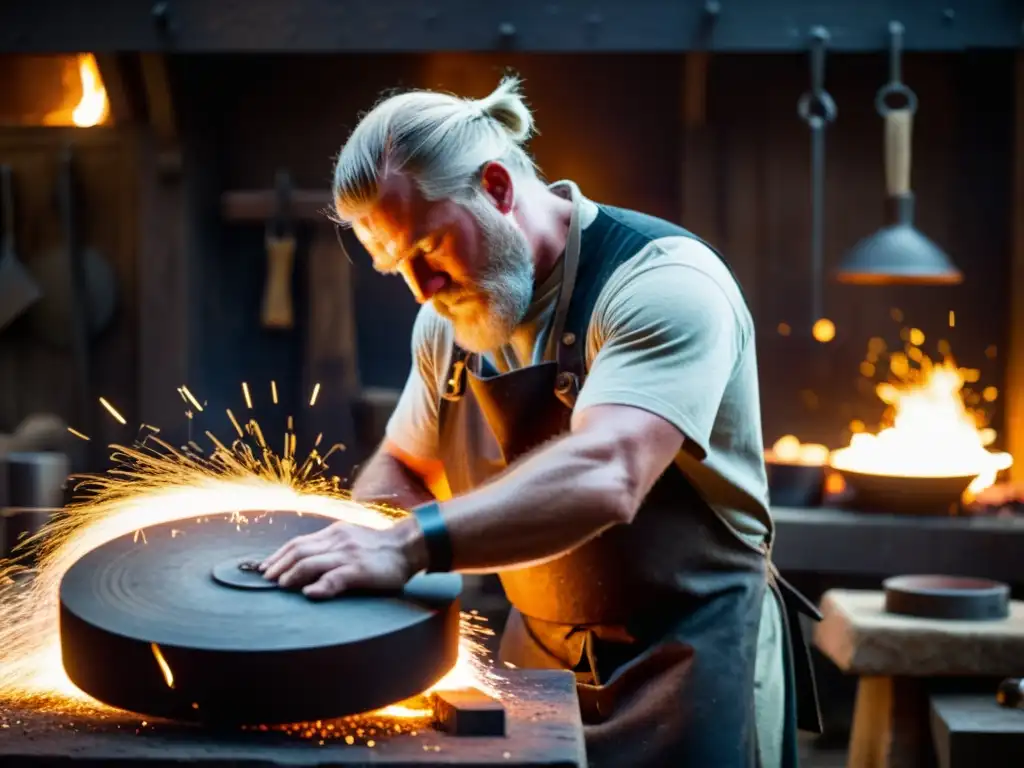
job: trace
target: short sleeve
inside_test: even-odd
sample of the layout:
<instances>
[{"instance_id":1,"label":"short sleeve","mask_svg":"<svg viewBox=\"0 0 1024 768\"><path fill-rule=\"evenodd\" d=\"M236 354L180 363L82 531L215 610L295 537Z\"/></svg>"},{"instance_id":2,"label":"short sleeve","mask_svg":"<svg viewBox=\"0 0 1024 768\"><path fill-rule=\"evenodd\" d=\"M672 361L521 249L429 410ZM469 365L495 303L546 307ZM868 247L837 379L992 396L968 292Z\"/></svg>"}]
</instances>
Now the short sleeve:
<instances>
[{"instance_id":1,"label":"short sleeve","mask_svg":"<svg viewBox=\"0 0 1024 768\"><path fill-rule=\"evenodd\" d=\"M437 315L429 304L424 304L418 313L413 327L411 344L412 364L399 400L386 425L386 438L408 453L418 458L430 460L438 458L439 392L440 380L446 373L451 347L450 333L445 321Z\"/></svg>"},{"instance_id":2,"label":"short sleeve","mask_svg":"<svg viewBox=\"0 0 1024 768\"><path fill-rule=\"evenodd\" d=\"M643 267L612 276L595 308L588 337L588 356L592 361L576 405L577 410L598 405L617 404L642 408L671 422L706 457L715 421L744 344L745 332L731 294L723 278L668 252L642 260Z\"/></svg>"}]
</instances>

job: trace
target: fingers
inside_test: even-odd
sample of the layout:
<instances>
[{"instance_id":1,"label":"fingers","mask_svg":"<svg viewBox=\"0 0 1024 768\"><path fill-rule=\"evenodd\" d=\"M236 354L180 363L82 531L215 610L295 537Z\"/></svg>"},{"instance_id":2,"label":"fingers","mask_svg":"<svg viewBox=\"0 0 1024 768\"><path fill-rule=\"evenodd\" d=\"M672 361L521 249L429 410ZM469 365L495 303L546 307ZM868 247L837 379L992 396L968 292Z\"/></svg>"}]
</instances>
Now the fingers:
<instances>
[{"instance_id":1,"label":"fingers","mask_svg":"<svg viewBox=\"0 0 1024 768\"><path fill-rule=\"evenodd\" d=\"M323 574L346 564L346 558L344 553L334 552L327 552L308 556L299 560L284 572L277 580L279 585L286 588L301 587L312 583L319 579Z\"/></svg>"},{"instance_id":2,"label":"fingers","mask_svg":"<svg viewBox=\"0 0 1024 768\"><path fill-rule=\"evenodd\" d=\"M343 565L322 573L316 581L304 587L302 592L308 597L314 599L324 599L333 597L347 590L360 587L361 582L365 580L364 575L355 565Z\"/></svg>"},{"instance_id":3,"label":"fingers","mask_svg":"<svg viewBox=\"0 0 1024 768\"><path fill-rule=\"evenodd\" d=\"M331 537L313 535L298 537L290 541L261 563L260 568L266 578L272 580L277 579L297 563L305 558L321 554L329 550L331 546Z\"/></svg>"}]
</instances>

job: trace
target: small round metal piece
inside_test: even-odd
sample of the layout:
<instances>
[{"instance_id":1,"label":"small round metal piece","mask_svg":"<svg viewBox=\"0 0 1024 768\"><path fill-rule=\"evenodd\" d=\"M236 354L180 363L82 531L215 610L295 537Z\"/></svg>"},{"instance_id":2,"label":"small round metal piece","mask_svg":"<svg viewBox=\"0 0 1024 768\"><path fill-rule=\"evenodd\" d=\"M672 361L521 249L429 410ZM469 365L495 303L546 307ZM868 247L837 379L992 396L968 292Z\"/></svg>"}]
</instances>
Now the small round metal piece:
<instances>
[{"instance_id":1,"label":"small round metal piece","mask_svg":"<svg viewBox=\"0 0 1024 768\"><path fill-rule=\"evenodd\" d=\"M565 332L563 335L561 340L563 345L570 346L574 344L576 340L576 335L572 332Z\"/></svg>"},{"instance_id":2,"label":"small round metal piece","mask_svg":"<svg viewBox=\"0 0 1024 768\"><path fill-rule=\"evenodd\" d=\"M215 565L211 572L214 580L224 586L240 589L275 589L279 587L276 582L265 579L258 569L258 565L269 553L262 554L256 554L230 558Z\"/></svg>"},{"instance_id":3,"label":"small round metal piece","mask_svg":"<svg viewBox=\"0 0 1024 768\"><path fill-rule=\"evenodd\" d=\"M566 371L563 371L557 374L555 385L556 385L556 390L560 393L566 393L571 389L573 382L573 378L572 374Z\"/></svg>"}]
</instances>

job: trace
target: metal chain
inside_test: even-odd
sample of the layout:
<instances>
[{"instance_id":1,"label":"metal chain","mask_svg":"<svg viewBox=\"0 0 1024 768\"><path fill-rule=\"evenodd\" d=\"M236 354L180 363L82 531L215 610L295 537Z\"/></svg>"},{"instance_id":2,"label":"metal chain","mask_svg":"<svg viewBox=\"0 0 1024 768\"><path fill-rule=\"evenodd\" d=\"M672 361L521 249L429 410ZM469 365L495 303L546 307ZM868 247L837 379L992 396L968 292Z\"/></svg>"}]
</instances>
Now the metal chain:
<instances>
[{"instance_id":1,"label":"metal chain","mask_svg":"<svg viewBox=\"0 0 1024 768\"><path fill-rule=\"evenodd\" d=\"M798 103L798 113L811 129L812 213L811 249L812 257L812 325L824 316L823 303L824 239L825 128L837 118L837 109L834 101L824 86L826 49L830 36L826 28L818 26L811 29L811 90L803 94Z\"/></svg>"},{"instance_id":2,"label":"metal chain","mask_svg":"<svg viewBox=\"0 0 1024 768\"><path fill-rule=\"evenodd\" d=\"M903 41L904 27L899 21L891 21L889 25L890 47L889 63L890 73L890 81L880 88L876 95L876 109L883 118L894 110L909 110L912 114L916 112L917 106L917 97L913 90L904 84L901 79Z\"/></svg>"}]
</instances>

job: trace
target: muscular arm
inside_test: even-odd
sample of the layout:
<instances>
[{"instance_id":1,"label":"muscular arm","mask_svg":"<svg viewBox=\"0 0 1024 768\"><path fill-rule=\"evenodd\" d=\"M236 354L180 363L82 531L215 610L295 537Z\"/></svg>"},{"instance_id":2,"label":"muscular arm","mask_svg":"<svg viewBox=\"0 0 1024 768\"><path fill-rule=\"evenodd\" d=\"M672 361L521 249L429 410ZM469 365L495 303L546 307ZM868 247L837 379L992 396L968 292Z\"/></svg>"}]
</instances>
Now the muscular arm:
<instances>
[{"instance_id":1,"label":"muscular arm","mask_svg":"<svg viewBox=\"0 0 1024 768\"><path fill-rule=\"evenodd\" d=\"M600 405L575 414L571 433L538 449L495 480L477 490L443 503L442 510L452 542L455 569L465 572L483 572L548 560L591 539L612 525L631 522L649 490L678 453L684 437L672 424L648 412L628 406ZM415 571L426 567L426 554L417 523L411 519L397 524Z\"/></svg>"},{"instance_id":2,"label":"muscular arm","mask_svg":"<svg viewBox=\"0 0 1024 768\"><path fill-rule=\"evenodd\" d=\"M407 509L432 499L444 499L449 497L443 466L439 462L420 459L406 452L390 441L385 440L360 471L353 485L352 492L354 500L366 503L383 503L395 507Z\"/></svg>"}]
</instances>

